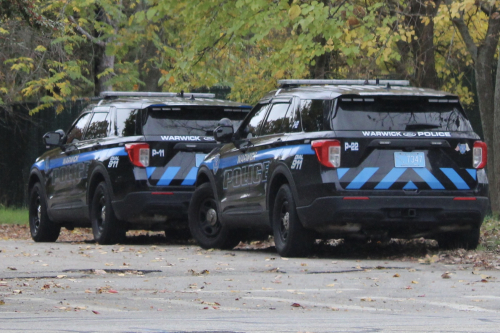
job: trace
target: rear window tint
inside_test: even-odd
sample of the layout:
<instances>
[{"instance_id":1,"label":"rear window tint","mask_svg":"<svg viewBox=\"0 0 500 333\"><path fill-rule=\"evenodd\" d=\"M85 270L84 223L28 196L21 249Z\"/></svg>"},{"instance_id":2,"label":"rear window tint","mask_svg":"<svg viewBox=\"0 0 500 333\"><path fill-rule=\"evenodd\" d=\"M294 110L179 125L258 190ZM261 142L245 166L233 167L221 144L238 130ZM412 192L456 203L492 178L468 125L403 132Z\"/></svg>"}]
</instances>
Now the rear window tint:
<instances>
[{"instance_id":1,"label":"rear window tint","mask_svg":"<svg viewBox=\"0 0 500 333\"><path fill-rule=\"evenodd\" d=\"M223 118L229 118L233 123L236 129L247 114L249 110L243 109L236 111L228 111L223 107L205 107L168 106L164 107L152 107L142 110L142 131L144 135L162 135L166 134L173 135L186 135L209 136L213 135L213 131L219 121ZM237 110L237 109L231 106L231 110Z\"/></svg>"},{"instance_id":2,"label":"rear window tint","mask_svg":"<svg viewBox=\"0 0 500 333\"><path fill-rule=\"evenodd\" d=\"M343 98L339 98L337 109L330 121L331 130L377 130L400 131L415 131L419 130L434 131L473 131L470 123L461 111L461 107L459 103L431 103L427 98L417 99L386 99L382 98L368 99L369 101L343 101Z\"/></svg>"}]
</instances>

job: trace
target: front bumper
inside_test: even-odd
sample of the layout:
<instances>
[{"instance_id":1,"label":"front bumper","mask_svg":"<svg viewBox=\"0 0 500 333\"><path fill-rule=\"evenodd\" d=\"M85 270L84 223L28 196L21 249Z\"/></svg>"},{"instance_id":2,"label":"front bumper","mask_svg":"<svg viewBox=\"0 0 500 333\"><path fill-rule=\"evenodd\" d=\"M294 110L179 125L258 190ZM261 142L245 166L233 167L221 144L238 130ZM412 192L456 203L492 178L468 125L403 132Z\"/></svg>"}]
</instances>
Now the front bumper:
<instances>
[{"instance_id":1,"label":"front bumper","mask_svg":"<svg viewBox=\"0 0 500 333\"><path fill-rule=\"evenodd\" d=\"M192 192L183 192L179 191L173 192L136 192L130 193L122 200L116 200L112 202L116 217L120 220L132 223L145 223L166 222L170 220L187 220L187 210L192 196Z\"/></svg>"},{"instance_id":2,"label":"front bumper","mask_svg":"<svg viewBox=\"0 0 500 333\"><path fill-rule=\"evenodd\" d=\"M475 197L475 200L454 200L454 197L444 196L440 197L436 196L409 197L393 196L373 196L356 198L342 197L324 197L315 199L311 205L297 208L298 216L304 227L325 233L339 233L360 232L367 229L383 229L396 232L400 235L418 234L427 231L441 232L447 229L455 230L480 226L489 207L489 199L485 197Z\"/></svg>"}]
</instances>

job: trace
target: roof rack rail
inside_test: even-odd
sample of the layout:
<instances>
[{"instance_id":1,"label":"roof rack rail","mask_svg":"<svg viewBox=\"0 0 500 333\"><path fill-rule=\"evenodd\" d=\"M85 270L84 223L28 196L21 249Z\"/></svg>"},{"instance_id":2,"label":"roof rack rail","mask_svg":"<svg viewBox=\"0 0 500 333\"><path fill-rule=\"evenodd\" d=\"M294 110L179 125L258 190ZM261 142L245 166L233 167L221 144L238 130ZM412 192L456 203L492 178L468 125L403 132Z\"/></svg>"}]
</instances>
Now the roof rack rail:
<instances>
[{"instance_id":1,"label":"roof rack rail","mask_svg":"<svg viewBox=\"0 0 500 333\"><path fill-rule=\"evenodd\" d=\"M179 93L169 92L143 92L131 91L133 92L127 91L104 91L100 93L100 97L110 99L110 98L125 97L174 97L197 98L215 98L215 94L209 93L199 93L183 92Z\"/></svg>"},{"instance_id":2,"label":"roof rack rail","mask_svg":"<svg viewBox=\"0 0 500 333\"><path fill-rule=\"evenodd\" d=\"M390 86L409 86L410 82L407 80L378 80L380 79L372 80L348 80L336 79L332 80L314 79L288 79L284 80L278 80L278 87L283 88L294 86L307 85L382 85L380 86L390 84Z\"/></svg>"}]
</instances>

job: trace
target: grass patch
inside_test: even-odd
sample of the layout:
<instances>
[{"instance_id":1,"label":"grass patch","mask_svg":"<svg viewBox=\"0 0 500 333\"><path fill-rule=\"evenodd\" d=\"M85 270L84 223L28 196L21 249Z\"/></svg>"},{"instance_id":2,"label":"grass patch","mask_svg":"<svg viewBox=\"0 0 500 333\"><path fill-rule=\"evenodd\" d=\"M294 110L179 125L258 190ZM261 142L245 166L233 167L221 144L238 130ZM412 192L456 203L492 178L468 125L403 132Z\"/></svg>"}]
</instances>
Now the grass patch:
<instances>
[{"instance_id":1,"label":"grass patch","mask_svg":"<svg viewBox=\"0 0 500 333\"><path fill-rule=\"evenodd\" d=\"M16 208L10 208L0 207L0 224L15 224L26 225L29 223L28 216L28 209Z\"/></svg>"},{"instance_id":2,"label":"grass patch","mask_svg":"<svg viewBox=\"0 0 500 333\"><path fill-rule=\"evenodd\" d=\"M487 216L484 221L481 228L481 243L478 249L491 250L495 250L500 249L500 220L498 216Z\"/></svg>"}]
</instances>

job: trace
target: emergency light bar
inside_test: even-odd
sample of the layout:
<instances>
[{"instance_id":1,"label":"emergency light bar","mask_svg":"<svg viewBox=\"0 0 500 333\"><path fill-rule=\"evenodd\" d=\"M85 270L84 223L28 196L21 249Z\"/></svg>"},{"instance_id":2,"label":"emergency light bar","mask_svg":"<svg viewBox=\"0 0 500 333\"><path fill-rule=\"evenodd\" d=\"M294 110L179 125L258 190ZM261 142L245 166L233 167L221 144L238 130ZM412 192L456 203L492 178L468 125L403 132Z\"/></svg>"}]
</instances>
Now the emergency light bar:
<instances>
[{"instance_id":1,"label":"emergency light bar","mask_svg":"<svg viewBox=\"0 0 500 333\"><path fill-rule=\"evenodd\" d=\"M190 97L197 98L215 98L215 94L207 93L199 93L183 92L179 93L169 92L140 92L132 91L134 92L122 91L104 91L100 93L101 98L124 97L177 97L192 98Z\"/></svg>"},{"instance_id":2,"label":"emergency light bar","mask_svg":"<svg viewBox=\"0 0 500 333\"><path fill-rule=\"evenodd\" d=\"M409 86L410 82L407 80L378 80L380 79L372 80L339 80L335 79L333 80L311 79L287 79L285 80L278 80L278 84L280 88L285 88L290 86L309 85L382 85L387 86L388 83L391 86Z\"/></svg>"}]
</instances>

